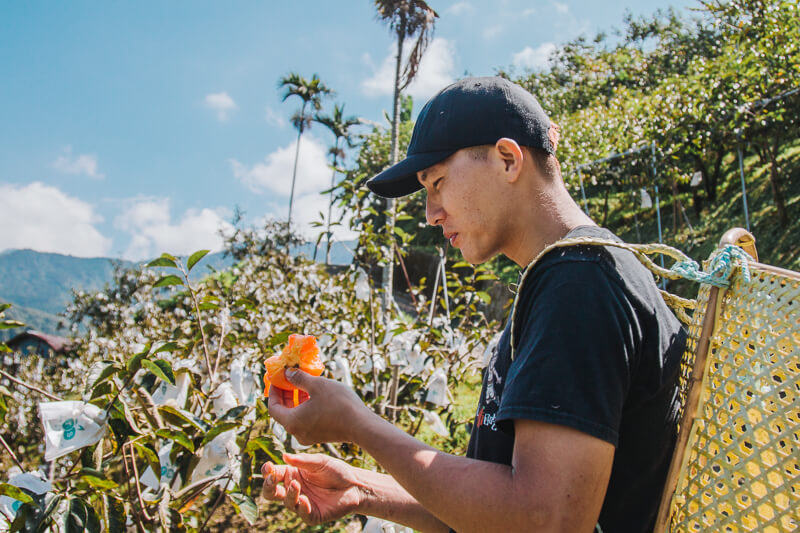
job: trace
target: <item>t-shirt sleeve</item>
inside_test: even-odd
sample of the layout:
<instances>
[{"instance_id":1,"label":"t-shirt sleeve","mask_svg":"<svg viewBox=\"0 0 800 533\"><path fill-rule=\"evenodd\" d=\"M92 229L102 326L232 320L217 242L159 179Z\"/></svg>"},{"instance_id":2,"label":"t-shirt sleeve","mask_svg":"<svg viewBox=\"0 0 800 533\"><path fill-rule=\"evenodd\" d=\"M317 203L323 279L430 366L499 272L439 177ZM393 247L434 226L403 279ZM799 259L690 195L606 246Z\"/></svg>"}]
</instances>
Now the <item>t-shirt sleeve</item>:
<instances>
[{"instance_id":1,"label":"t-shirt sleeve","mask_svg":"<svg viewBox=\"0 0 800 533\"><path fill-rule=\"evenodd\" d=\"M568 261L549 265L524 284L518 311L513 325L516 348L504 389L497 418L500 429L513 433L513 419L528 419L567 426L617 445L624 401L630 386L637 345L638 329L634 311L622 288L597 261Z\"/></svg>"}]
</instances>

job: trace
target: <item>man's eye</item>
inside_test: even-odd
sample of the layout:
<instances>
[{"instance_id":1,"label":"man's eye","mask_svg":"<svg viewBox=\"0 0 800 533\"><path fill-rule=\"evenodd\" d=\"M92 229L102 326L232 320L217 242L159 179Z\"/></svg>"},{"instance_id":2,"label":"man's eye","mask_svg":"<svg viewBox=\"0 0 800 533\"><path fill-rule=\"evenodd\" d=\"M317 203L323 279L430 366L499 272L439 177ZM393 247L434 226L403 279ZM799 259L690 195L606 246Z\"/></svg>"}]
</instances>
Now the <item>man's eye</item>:
<instances>
[{"instance_id":1,"label":"man's eye","mask_svg":"<svg viewBox=\"0 0 800 533\"><path fill-rule=\"evenodd\" d=\"M439 178L433 182L433 189L436 190L438 190L440 184L443 179L444 178Z\"/></svg>"}]
</instances>

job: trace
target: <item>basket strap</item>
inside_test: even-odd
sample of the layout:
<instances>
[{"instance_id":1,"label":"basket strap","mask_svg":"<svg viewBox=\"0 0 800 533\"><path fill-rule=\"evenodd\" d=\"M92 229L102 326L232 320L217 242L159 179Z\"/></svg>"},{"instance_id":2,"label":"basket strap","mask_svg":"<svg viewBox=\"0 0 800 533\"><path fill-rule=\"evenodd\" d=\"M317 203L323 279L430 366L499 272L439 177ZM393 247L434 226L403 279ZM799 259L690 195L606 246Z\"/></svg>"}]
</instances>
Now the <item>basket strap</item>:
<instances>
[{"instance_id":1,"label":"basket strap","mask_svg":"<svg viewBox=\"0 0 800 533\"><path fill-rule=\"evenodd\" d=\"M707 273L700 267L698 263L676 248L667 245L654 243L644 244L633 244L606 239L587 237L574 237L560 240L545 247L522 271L513 304L511 319L511 359L515 356L514 322L523 284L533 268L544 255L557 248L582 245L607 246L628 250L651 272L660 277L673 280L684 279L723 288L728 287L730 277L735 267L743 268L743 277L748 282L750 278L748 265L749 257L739 246L726 245L714 252L709 260ZM680 297L662 290L661 294L666 303L670 306L682 322L689 324L691 319L686 312L687 308L694 311L697 301ZM668 270L656 264L649 256L658 254L668 256L676 261Z\"/></svg>"}]
</instances>

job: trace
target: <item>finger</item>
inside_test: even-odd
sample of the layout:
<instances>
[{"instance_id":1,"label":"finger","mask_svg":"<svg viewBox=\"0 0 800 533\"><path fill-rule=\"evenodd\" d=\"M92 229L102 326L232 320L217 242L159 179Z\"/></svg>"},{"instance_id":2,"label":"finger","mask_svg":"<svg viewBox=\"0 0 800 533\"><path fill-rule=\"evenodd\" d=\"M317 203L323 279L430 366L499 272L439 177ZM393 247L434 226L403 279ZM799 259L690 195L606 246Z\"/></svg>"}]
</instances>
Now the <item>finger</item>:
<instances>
[{"instance_id":1,"label":"finger","mask_svg":"<svg viewBox=\"0 0 800 533\"><path fill-rule=\"evenodd\" d=\"M262 473L264 477L261 494L262 498L269 500L276 500L276 490L278 487L278 480L273 469L273 465L270 463L265 463L262 467Z\"/></svg>"},{"instance_id":2,"label":"finger","mask_svg":"<svg viewBox=\"0 0 800 533\"><path fill-rule=\"evenodd\" d=\"M285 465L276 465L267 461L262 467L262 473L264 477L262 488L262 497L269 500L279 501L283 499L285 495L285 488L281 484L290 480L291 474L290 470L292 467Z\"/></svg>"},{"instance_id":3,"label":"finger","mask_svg":"<svg viewBox=\"0 0 800 533\"><path fill-rule=\"evenodd\" d=\"M301 404L310 399L310 395L305 391L301 390L299 390L299 404Z\"/></svg>"},{"instance_id":4,"label":"finger","mask_svg":"<svg viewBox=\"0 0 800 533\"><path fill-rule=\"evenodd\" d=\"M290 415L288 411L291 404L291 398L288 404L284 401L284 391L273 386L269 390L268 408L270 415L280 423L285 426L285 420Z\"/></svg>"},{"instance_id":5,"label":"finger","mask_svg":"<svg viewBox=\"0 0 800 533\"><path fill-rule=\"evenodd\" d=\"M301 486L297 480L293 480L286 489L286 493L284 499L284 505L289 509L297 513Z\"/></svg>"},{"instance_id":6,"label":"finger","mask_svg":"<svg viewBox=\"0 0 800 533\"><path fill-rule=\"evenodd\" d=\"M295 392L290 390L285 390L281 390L283 404L288 407L294 407L293 397Z\"/></svg>"},{"instance_id":7,"label":"finger","mask_svg":"<svg viewBox=\"0 0 800 533\"><path fill-rule=\"evenodd\" d=\"M304 521L309 522L313 521L311 516L312 510L310 499L305 494L301 494L298 499L298 506L296 512Z\"/></svg>"}]
</instances>

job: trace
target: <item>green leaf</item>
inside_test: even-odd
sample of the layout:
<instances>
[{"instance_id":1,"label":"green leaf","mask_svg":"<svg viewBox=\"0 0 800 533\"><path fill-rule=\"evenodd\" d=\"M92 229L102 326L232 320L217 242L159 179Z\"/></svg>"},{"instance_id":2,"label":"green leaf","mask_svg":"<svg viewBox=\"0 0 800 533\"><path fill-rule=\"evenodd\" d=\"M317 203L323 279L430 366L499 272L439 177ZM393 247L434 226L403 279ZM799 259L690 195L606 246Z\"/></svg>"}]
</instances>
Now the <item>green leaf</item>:
<instances>
[{"instance_id":1,"label":"green leaf","mask_svg":"<svg viewBox=\"0 0 800 533\"><path fill-rule=\"evenodd\" d=\"M179 345L175 342L171 341L163 344L153 351L153 355L167 351L172 352L180 349Z\"/></svg>"},{"instance_id":2,"label":"green leaf","mask_svg":"<svg viewBox=\"0 0 800 533\"><path fill-rule=\"evenodd\" d=\"M258 508L256 504L252 499L241 493L236 492L232 493L228 493L228 495L237 512L242 515L242 517L246 519L251 526L254 525L258 518Z\"/></svg>"},{"instance_id":3,"label":"green leaf","mask_svg":"<svg viewBox=\"0 0 800 533\"><path fill-rule=\"evenodd\" d=\"M209 425L201 419L190 412L168 405L163 405L158 408L165 421L176 426L180 426L187 424L192 426L203 432L208 431Z\"/></svg>"},{"instance_id":4,"label":"green leaf","mask_svg":"<svg viewBox=\"0 0 800 533\"><path fill-rule=\"evenodd\" d=\"M175 275L166 275L157 281L153 286L155 288L176 285L182 285L184 284L183 280L179 277Z\"/></svg>"},{"instance_id":5,"label":"green leaf","mask_svg":"<svg viewBox=\"0 0 800 533\"><path fill-rule=\"evenodd\" d=\"M87 483L93 488L110 490L118 487L118 484L111 480L105 479L97 476L91 475L84 475L80 478Z\"/></svg>"},{"instance_id":6,"label":"green leaf","mask_svg":"<svg viewBox=\"0 0 800 533\"><path fill-rule=\"evenodd\" d=\"M109 494L103 494L103 519L106 531L112 533L126 531L126 517L124 505L122 501Z\"/></svg>"},{"instance_id":7,"label":"green leaf","mask_svg":"<svg viewBox=\"0 0 800 533\"><path fill-rule=\"evenodd\" d=\"M269 411L266 403L263 398L257 398L256 403L256 409L257 417L261 420L265 421L269 421Z\"/></svg>"},{"instance_id":8,"label":"green leaf","mask_svg":"<svg viewBox=\"0 0 800 533\"><path fill-rule=\"evenodd\" d=\"M187 271L191 271L194 266L206 255L209 253L209 250L199 250L192 254L189 258L187 262Z\"/></svg>"},{"instance_id":9,"label":"green leaf","mask_svg":"<svg viewBox=\"0 0 800 533\"><path fill-rule=\"evenodd\" d=\"M87 526L87 531L90 533L101 533L101 528L99 516L95 510L92 506L87 504L88 517Z\"/></svg>"},{"instance_id":10,"label":"green leaf","mask_svg":"<svg viewBox=\"0 0 800 533\"><path fill-rule=\"evenodd\" d=\"M484 303L489 304L491 301L491 296L486 292L482 291L478 291L476 294Z\"/></svg>"},{"instance_id":11,"label":"green leaf","mask_svg":"<svg viewBox=\"0 0 800 533\"><path fill-rule=\"evenodd\" d=\"M174 386L175 384L175 377L171 365L167 362L160 359L153 361L146 359L142 361L142 366L164 381Z\"/></svg>"},{"instance_id":12,"label":"green leaf","mask_svg":"<svg viewBox=\"0 0 800 533\"><path fill-rule=\"evenodd\" d=\"M40 519L33 533L43 533L48 530L48 526L51 524L53 515L56 513L63 498L63 496L57 494L51 498L45 509L43 514Z\"/></svg>"},{"instance_id":13,"label":"green leaf","mask_svg":"<svg viewBox=\"0 0 800 533\"><path fill-rule=\"evenodd\" d=\"M90 389L94 389L98 386L104 382L110 377L122 370L118 363L110 361L104 361L103 364L105 365L96 380L91 384Z\"/></svg>"},{"instance_id":14,"label":"green leaf","mask_svg":"<svg viewBox=\"0 0 800 533\"><path fill-rule=\"evenodd\" d=\"M146 461L160 482L161 467L159 458L153 449L152 449L137 442L133 445L139 453Z\"/></svg>"},{"instance_id":15,"label":"green leaf","mask_svg":"<svg viewBox=\"0 0 800 533\"><path fill-rule=\"evenodd\" d=\"M162 438L173 441L187 449L194 454L195 448L193 443L186 434L182 431L166 429L160 429L156 431L156 435Z\"/></svg>"},{"instance_id":16,"label":"green leaf","mask_svg":"<svg viewBox=\"0 0 800 533\"><path fill-rule=\"evenodd\" d=\"M204 436L202 441L200 445L201 447L212 441L215 437L224 432L238 427L241 425L236 422L221 422L216 425L208 432Z\"/></svg>"},{"instance_id":17,"label":"green leaf","mask_svg":"<svg viewBox=\"0 0 800 533\"><path fill-rule=\"evenodd\" d=\"M0 321L0 330L10 329L19 327L23 327L25 324L21 322L13 320L6 321L4 320L5 321Z\"/></svg>"},{"instance_id":18,"label":"green leaf","mask_svg":"<svg viewBox=\"0 0 800 533\"><path fill-rule=\"evenodd\" d=\"M32 497L18 487L5 483L0 483L0 496L7 496L13 499L18 500L23 503L31 503L34 501Z\"/></svg>"},{"instance_id":19,"label":"green leaf","mask_svg":"<svg viewBox=\"0 0 800 533\"><path fill-rule=\"evenodd\" d=\"M86 505L81 499L73 497L69 501L69 506L67 514L65 516L65 527L66 533L82 533L88 529L89 513Z\"/></svg>"},{"instance_id":20,"label":"green leaf","mask_svg":"<svg viewBox=\"0 0 800 533\"><path fill-rule=\"evenodd\" d=\"M232 408L226 412L223 416L219 418L219 422L225 421L229 421L237 420L243 416L251 407L246 406L237 406Z\"/></svg>"},{"instance_id":21,"label":"green leaf","mask_svg":"<svg viewBox=\"0 0 800 533\"><path fill-rule=\"evenodd\" d=\"M12 307L12 304L8 303L0 303L0 314L4 312L6 310Z\"/></svg>"},{"instance_id":22,"label":"green leaf","mask_svg":"<svg viewBox=\"0 0 800 533\"><path fill-rule=\"evenodd\" d=\"M454 264L449 268L454 269L471 267L470 263L463 261L461 261Z\"/></svg>"},{"instance_id":23,"label":"green leaf","mask_svg":"<svg viewBox=\"0 0 800 533\"><path fill-rule=\"evenodd\" d=\"M252 455L255 450L259 449L266 453L275 464L282 464L283 462L275 453L271 447L272 442L269 438L263 437L256 437L248 442L245 448L245 452Z\"/></svg>"},{"instance_id":24,"label":"green leaf","mask_svg":"<svg viewBox=\"0 0 800 533\"><path fill-rule=\"evenodd\" d=\"M408 238L408 233L404 231L401 227L397 226L394 229L395 233L404 240Z\"/></svg>"},{"instance_id":25,"label":"green leaf","mask_svg":"<svg viewBox=\"0 0 800 533\"><path fill-rule=\"evenodd\" d=\"M151 347L151 343L147 343L141 352L136 354L128 361L126 366L129 373L134 373L141 368L141 362L149 353Z\"/></svg>"},{"instance_id":26,"label":"green leaf","mask_svg":"<svg viewBox=\"0 0 800 533\"><path fill-rule=\"evenodd\" d=\"M167 267L178 268L177 265L176 260L174 257L167 254L162 254L162 256L156 259L149 262L145 267Z\"/></svg>"},{"instance_id":27,"label":"green leaf","mask_svg":"<svg viewBox=\"0 0 800 533\"><path fill-rule=\"evenodd\" d=\"M289 337L290 332L286 331L275 335L268 340L266 344L267 347L273 348L276 346L286 343Z\"/></svg>"}]
</instances>

